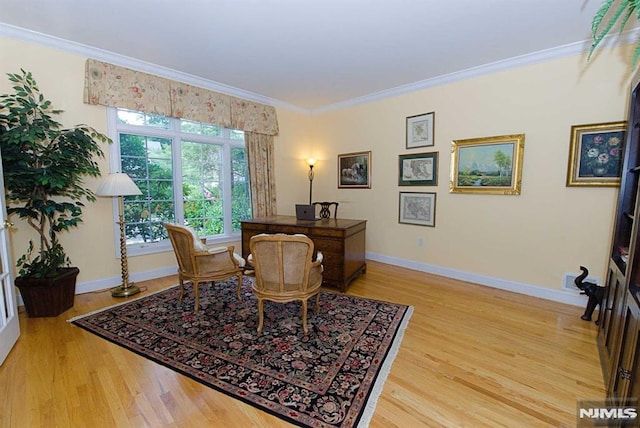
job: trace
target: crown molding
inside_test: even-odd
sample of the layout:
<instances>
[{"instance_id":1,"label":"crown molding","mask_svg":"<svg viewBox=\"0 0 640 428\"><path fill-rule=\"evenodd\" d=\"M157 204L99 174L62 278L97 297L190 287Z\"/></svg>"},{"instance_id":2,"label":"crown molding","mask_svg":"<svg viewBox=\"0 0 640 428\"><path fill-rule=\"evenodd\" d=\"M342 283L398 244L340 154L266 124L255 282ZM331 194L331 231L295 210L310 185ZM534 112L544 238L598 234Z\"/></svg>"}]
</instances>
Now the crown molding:
<instances>
[{"instance_id":1,"label":"crown molding","mask_svg":"<svg viewBox=\"0 0 640 428\"><path fill-rule=\"evenodd\" d=\"M264 104L296 111L305 114L310 114L309 110L251 92L175 70L122 55L116 54L112 52L22 28L0 23L0 36L11 38L55 49L124 67L203 88L239 98Z\"/></svg>"},{"instance_id":2,"label":"crown molding","mask_svg":"<svg viewBox=\"0 0 640 428\"><path fill-rule=\"evenodd\" d=\"M438 86L497 72L575 55L585 54L589 52L592 44L592 40L584 40L582 41L506 59L435 77L392 88L312 110L312 115L320 114L354 106ZM596 50L635 43L640 39L640 28L617 34L613 34L605 37Z\"/></svg>"}]
</instances>

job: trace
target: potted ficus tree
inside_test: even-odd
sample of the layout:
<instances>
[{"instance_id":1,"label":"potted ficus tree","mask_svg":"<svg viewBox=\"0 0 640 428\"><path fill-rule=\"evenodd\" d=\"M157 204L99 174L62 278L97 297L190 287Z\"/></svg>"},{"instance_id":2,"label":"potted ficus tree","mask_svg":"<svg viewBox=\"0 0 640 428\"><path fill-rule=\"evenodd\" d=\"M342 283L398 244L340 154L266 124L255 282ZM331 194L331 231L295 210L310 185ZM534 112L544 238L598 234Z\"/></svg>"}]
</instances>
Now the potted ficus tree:
<instances>
[{"instance_id":1,"label":"potted ficus tree","mask_svg":"<svg viewBox=\"0 0 640 428\"><path fill-rule=\"evenodd\" d=\"M95 202L93 191L83 185L83 177L96 177L101 175L96 159L104 156L99 143L109 143L111 139L86 125L79 125L66 129L53 118L63 111L53 109L50 101L41 94L31 73L22 70L16 74L8 73L9 80L13 85L13 93L0 95L0 144L8 215L24 220L38 234L38 242L29 241L27 250L16 262L18 271L15 283L20 291L27 313L30 317L47 316L56 316L73 306L78 268L70 266L70 261L59 240L59 234L78 226L82 219L83 200Z\"/></svg>"}]
</instances>

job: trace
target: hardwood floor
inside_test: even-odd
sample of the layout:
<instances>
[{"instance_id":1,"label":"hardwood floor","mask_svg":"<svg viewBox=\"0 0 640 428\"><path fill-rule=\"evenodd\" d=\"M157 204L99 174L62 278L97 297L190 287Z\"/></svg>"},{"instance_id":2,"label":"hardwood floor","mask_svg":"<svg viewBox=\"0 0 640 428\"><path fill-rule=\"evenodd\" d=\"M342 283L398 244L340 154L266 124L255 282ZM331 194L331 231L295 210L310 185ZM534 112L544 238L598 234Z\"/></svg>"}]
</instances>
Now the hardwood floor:
<instances>
[{"instance_id":1,"label":"hardwood floor","mask_svg":"<svg viewBox=\"0 0 640 428\"><path fill-rule=\"evenodd\" d=\"M578 399L603 400L605 393L596 345L597 325L579 319L584 309L369 261L367 273L351 284L346 293L411 305L414 310L399 351L376 407L370 427L575 427ZM282 427L290 425L275 417L211 389L70 324L67 319L123 301L106 291L76 296L74 307L57 318L28 318L21 312L20 319L22 335L0 370L0 427ZM151 291L177 284L176 276L136 284Z\"/></svg>"}]
</instances>

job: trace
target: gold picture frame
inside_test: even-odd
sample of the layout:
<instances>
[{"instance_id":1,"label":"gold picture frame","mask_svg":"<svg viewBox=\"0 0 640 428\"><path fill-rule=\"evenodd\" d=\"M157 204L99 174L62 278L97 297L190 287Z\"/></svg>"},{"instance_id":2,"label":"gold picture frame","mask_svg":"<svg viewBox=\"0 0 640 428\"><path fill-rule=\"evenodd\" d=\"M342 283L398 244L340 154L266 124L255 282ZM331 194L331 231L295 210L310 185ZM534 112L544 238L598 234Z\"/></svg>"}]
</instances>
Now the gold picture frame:
<instances>
[{"instance_id":1,"label":"gold picture frame","mask_svg":"<svg viewBox=\"0 0 640 428\"><path fill-rule=\"evenodd\" d=\"M364 152L347 153L338 155L338 188L371 188L371 151L362 151Z\"/></svg>"},{"instance_id":2,"label":"gold picture frame","mask_svg":"<svg viewBox=\"0 0 640 428\"><path fill-rule=\"evenodd\" d=\"M579 186L600 187L616 187L620 185L623 156L623 148L627 125L625 121L583 125L575 125L571 127L571 138L566 183L567 187Z\"/></svg>"},{"instance_id":3,"label":"gold picture frame","mask_svg":"<svg viewBox=\"0 0 640 428\"><path fill-rule=\"evenodd\" d=\"M489 194L512 195L521 195L522 174L525 134L513 134L509 135L457 140L452 141L450 193Z\"/></svg>"}]
</instances>

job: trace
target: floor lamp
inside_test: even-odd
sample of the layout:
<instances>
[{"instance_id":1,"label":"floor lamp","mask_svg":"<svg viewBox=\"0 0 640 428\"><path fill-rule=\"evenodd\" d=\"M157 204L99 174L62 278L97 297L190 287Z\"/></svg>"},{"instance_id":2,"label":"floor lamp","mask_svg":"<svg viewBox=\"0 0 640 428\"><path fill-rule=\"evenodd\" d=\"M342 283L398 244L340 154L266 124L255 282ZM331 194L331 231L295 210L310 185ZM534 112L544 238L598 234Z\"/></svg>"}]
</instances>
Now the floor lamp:
<instances>
[{"instance_id":1,"label":"floor lamp","mask_svg":"<svg viewBox=\"0 0 640 428\"><path fill-rule=\"evenodd\" d=\"M312 158L310 158L306 160L306 161L310 168L308 174L309 182L310 186L309 191L309 206L313 205L312 204L312 185L314 177L314 173L313 168L316 162L316 160Z\"/></svg>"},{"instance_id":2,"label":"floor lamp","mask_svg":"<svg viewBox=\"0 0 640 428\"><path fill-rule=\"evenodd\" d=\"M106 197L118 197L118 202L120 237L121 268L122 284L119 286L111 289L112 296L117 297L124 297L133 295L139 293L141 289L129 282L127 254L123 203L123 196L138 195L143 194L128 175L124 173L110 173L99 186L95 193L97 196Z\"/></svg>"}]
</instances>

